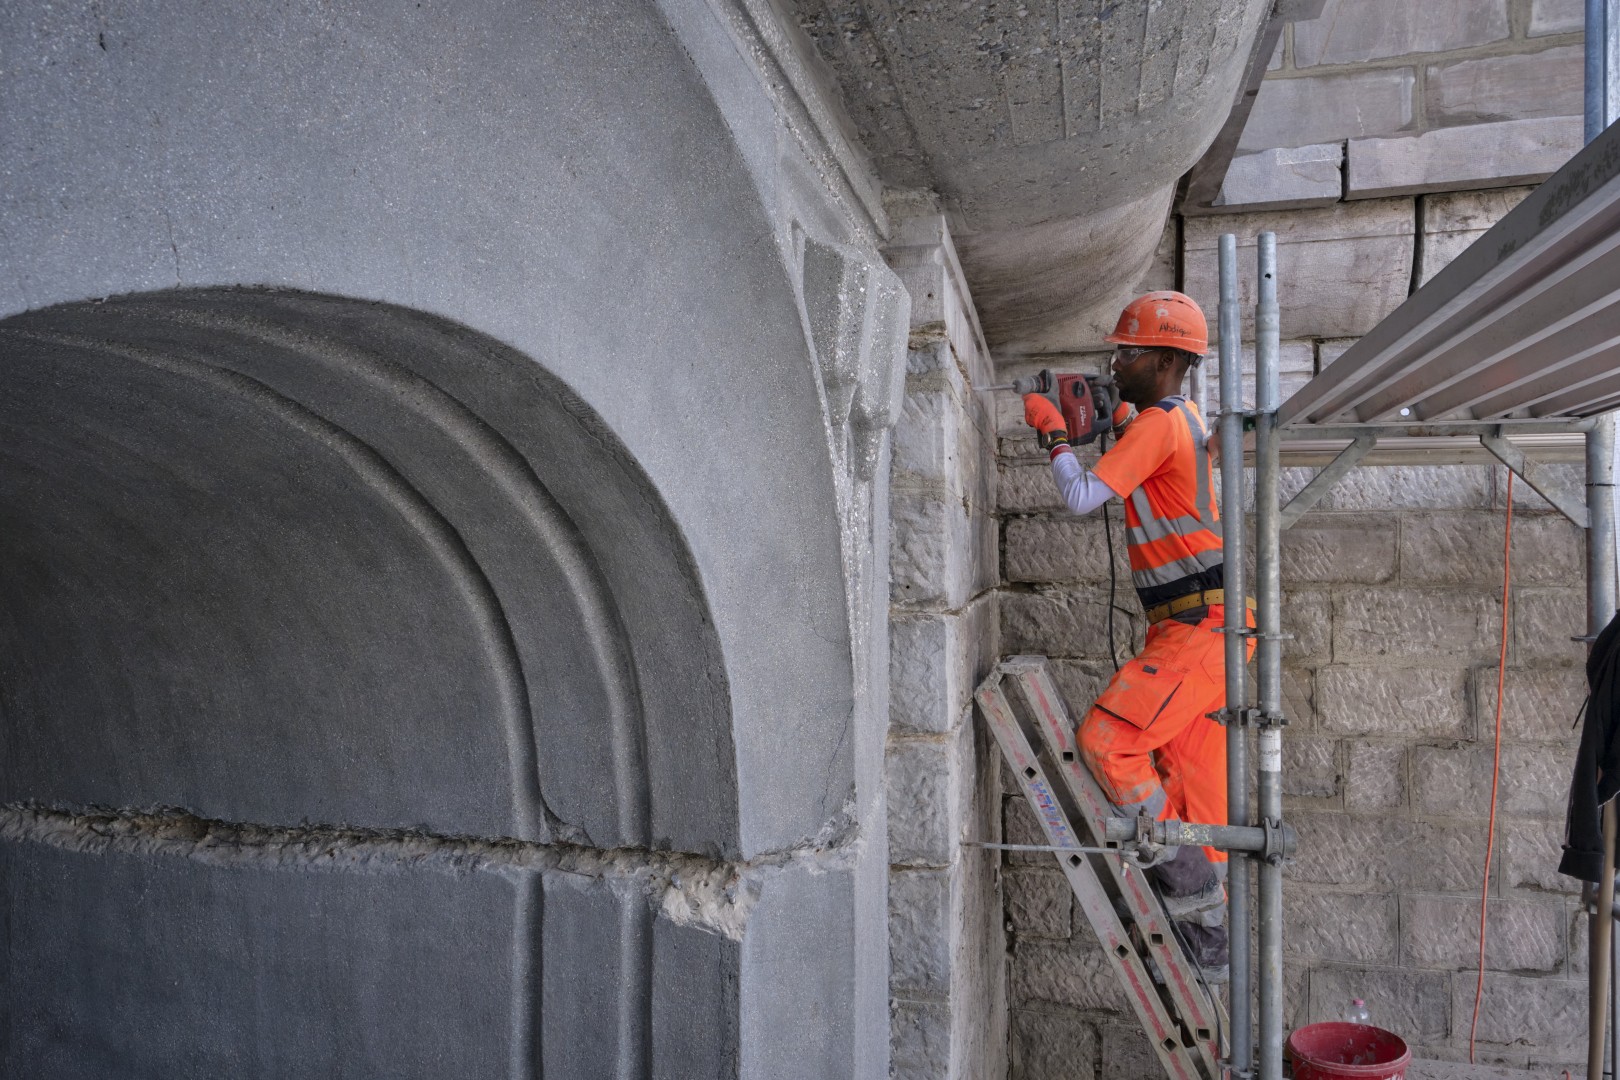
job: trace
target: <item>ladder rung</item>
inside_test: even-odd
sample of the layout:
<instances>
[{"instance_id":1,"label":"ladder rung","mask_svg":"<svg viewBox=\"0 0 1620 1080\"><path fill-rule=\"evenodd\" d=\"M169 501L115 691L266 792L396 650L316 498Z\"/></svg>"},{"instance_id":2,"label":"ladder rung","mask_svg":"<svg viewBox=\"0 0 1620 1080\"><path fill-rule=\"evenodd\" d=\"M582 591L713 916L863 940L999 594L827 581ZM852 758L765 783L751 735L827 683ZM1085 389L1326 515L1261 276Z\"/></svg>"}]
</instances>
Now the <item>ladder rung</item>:
<instances>
[{"instance_id":1,"label":"ladder rung","mask_svg":"<svg viewBox=\"0 0 1620 1080\"><path fill-rule=\"evenodd\" d=\"M1172 992L1168 999L1148 974L1147 960L1151 957L1168 980L1174 981L1174 967L1188 968L1173 940L1154 946L1152 940L1163 932L1145 931L1147 955L1142 954L1143 944L1130 935L1097 873L1094 856L1074 852L1052 852L1102 946L1170 1080L1217 1080L1220 1074L1212 1049L1215 1029L1202 1027ZM1004 674L1013 674L1021 683L1023 670L1009 671L1005 662L976 690L976 700L1052 847L1072 849L1082 847L1097 834L1093 829L1078 830L1063 805L1063 792L1050 781L1045 767L1002 687ZM1156 907L1158 900L1149 892L1146 896ZM1103 858L1105 864L1119 863L1119 859Z\"/></svg>"}]
</instances>

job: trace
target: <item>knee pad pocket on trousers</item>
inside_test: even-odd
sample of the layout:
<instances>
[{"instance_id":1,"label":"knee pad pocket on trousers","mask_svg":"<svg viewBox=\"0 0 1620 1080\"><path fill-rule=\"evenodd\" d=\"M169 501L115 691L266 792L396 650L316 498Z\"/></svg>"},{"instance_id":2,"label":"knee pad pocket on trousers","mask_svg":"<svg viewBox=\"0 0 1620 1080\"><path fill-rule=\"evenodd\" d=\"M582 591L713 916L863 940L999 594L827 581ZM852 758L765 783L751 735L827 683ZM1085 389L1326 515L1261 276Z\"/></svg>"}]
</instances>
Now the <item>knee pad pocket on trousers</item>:
<instances>
[{"instance_id":1,"label":"knee pad pocket on trousers","mask_svg":"<svg viewBox=\"0 0 1620 1080\"><path fill-rule=\"evenodd\" d=\"M1146 657L1137 657L1123 666L1110 684L1094 703L1096 707L1141 730L1146 730L1155 722L1179 689L1187 674L1183 668L1163 664Z\"/></svg>"}]
</instances>

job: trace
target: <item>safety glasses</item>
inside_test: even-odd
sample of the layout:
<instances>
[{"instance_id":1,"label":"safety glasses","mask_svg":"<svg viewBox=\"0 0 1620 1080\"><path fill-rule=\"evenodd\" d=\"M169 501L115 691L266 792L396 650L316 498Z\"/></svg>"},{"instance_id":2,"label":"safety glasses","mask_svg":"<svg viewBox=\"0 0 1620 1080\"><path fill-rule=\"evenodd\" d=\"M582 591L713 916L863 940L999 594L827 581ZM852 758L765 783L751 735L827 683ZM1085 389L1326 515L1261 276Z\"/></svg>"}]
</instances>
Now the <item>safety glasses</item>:
<instances>
[{"instance_id":1,"label":"safety glasses","mask_svg":"<svg viewBox=\"0 0 1620 1080\"><path fill-rule=\"evenodd\" d=\"M1115 346L1113 361L1116 368L1133 363L1143 355L1163 351L1157 347Z\"/></svg>"}]
</instances>

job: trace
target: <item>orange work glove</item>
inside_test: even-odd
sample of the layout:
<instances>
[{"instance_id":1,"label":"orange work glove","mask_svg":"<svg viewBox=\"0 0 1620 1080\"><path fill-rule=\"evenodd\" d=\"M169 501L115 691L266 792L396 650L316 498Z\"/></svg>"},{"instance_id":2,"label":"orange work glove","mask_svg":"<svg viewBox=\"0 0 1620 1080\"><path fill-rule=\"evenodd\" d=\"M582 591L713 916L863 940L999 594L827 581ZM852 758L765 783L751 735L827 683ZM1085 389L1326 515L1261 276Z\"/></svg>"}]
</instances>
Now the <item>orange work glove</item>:
<instances>
[{"instance_id":1,"label":"orange work glove","mask_svg":"<svg viewBox=\"0 0 1620 1080\"><path fill-rule=\"evenodd\" d=\"M1121 433L1134 417L1134 408L1130 403L1120 402L1114 410L1112 416L1112 426L1115 433Z\"/></svg>"},{"instance_id":2,"label":"orange work glove","mask_svg":"<svg viewBox=\"0 0 1620 1080\"><path fill-rule=\"evenodd\" d=\"M1035 428L1039 436L1038 443L1044 449L1052 449L1061 445L1067 445L1068 437L1064 419L1059 408L1043 395L1031 393L1024 396L1026 423Z\"/></svg>"}]
</instances>

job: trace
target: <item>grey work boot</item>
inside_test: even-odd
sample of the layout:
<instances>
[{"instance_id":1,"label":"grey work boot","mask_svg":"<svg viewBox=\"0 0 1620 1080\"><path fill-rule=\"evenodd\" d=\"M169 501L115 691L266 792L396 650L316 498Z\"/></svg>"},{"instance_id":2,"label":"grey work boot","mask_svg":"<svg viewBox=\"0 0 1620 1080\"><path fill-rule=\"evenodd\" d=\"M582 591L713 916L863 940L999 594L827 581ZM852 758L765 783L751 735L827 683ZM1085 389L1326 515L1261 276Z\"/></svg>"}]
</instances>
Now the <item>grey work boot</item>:
<instances>
[{"instance_id":1,"label":"grey work boot","mask_svg":"<svg viewBox=\"0 0 1620 1080\"><path fill-rule=\"evenodd\" d=\"M1211 984L1224 983L1229 980L1229 948L1228 935L1225 926L1206 926L1196 922L1177 922L1176 927L1189 950L1189 957L1200 969L1205 980Z\"/></svg>"}]
</instances>

